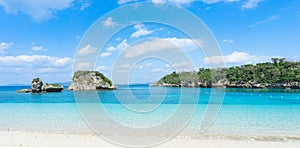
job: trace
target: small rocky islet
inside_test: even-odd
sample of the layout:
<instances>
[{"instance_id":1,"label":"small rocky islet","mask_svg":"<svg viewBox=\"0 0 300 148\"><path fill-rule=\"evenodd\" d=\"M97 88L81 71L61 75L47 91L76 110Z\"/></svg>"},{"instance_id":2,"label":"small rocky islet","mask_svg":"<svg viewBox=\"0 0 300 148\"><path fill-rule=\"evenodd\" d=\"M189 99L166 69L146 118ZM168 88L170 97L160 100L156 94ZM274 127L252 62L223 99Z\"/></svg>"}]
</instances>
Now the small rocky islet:
<instances>
[{"instance_id":1,"label":"small rocky islet","mask_svg":"<svg viewBox=\"0 0 300 148\"><path fill-rule=\"evenodd\" d=\"M32 80L31 87L32 88L28 89L17 90L18 93L33 93L50 92L60 92L65 88L62 85L58 84L50 84L46 83L44 84L42 80L40 78L36 78Z\"/></svg>"},{"instance_id":2,"label":"small rocky islet","mask_svg":"<svg viewBox=\"0 0 300 148\"><path fill-rule=\"evenodd\" d=\"M113 85L113 83L106 77L101 73L97 71L79 71L75 72L72 79L72 83L69 85L68 90L113 90L117 89L117 86Z\"/></svg>"},{"instance_id":3,"label":"small rocky islet","mask_svg":"<svg viewBox=\"0 0 300 148\"><path fill-rule=\"evenodd\" d=\"M68 90L113 90L117 89L117 86L113 85L111 81L101 73L97 71L77 71L79 72L75 72L72 79L72 83L69 85ZM45 83L44 85L43 81L39 78L36 78L32 80L31 87L32 88L28 89L17 90L18 93L39 93L56 92L60 92L65 89L62 85L58 84L51 84Z\"/></svg>"}]
</instances>

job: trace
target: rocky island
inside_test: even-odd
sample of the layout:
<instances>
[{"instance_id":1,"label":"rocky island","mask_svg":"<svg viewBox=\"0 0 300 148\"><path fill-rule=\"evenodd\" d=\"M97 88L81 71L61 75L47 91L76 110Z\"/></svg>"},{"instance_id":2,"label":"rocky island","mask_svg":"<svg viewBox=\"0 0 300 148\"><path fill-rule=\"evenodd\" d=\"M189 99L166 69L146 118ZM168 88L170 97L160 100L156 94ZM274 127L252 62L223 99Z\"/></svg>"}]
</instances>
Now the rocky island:
<instances>
[{"instance_id":1,"label":"rocky island","mask_svg":"<svg viewBox=\"0 0 300 148\"><path fill-rule=\"evenodd\" d=\"M65 88L59 84L47 84L49 83L43 84L43 81L39 78L35 78L34 80L33 78L31 85L31 89L27 89L17 90L18 93L32 93L49 92L60 92Z\"/></svg>"},{"instance_id":2,"label":"rocky island","mask_svg":"<svg viewBox=\"0 0 300 148\"><path fill-rule=\"evenodd\" d=\"M300 62L286 61L286 58L272 58L272 62L259 63L255 65L249 64L245 65L219 69L200 68L198 72L180 72L178 73L174 72L170 74L165 76L155 83L150 85L151 86L176 87L215 87L238 88L275 88L296 89L300 89Z\"/></svg>"},{"instance_id":3,"label":"rocky island","mask_svg":"<svg viewBox=\"0 0 300 148\"><path fill-rule=\"evenodd\" d=\"M117 89L117 86L113 85L111 81L101 73L97 71L78 71L76 72L75 72L72 79L72 83L69 85L68 90L113 90Z\"/></svg>"}]
</instances>

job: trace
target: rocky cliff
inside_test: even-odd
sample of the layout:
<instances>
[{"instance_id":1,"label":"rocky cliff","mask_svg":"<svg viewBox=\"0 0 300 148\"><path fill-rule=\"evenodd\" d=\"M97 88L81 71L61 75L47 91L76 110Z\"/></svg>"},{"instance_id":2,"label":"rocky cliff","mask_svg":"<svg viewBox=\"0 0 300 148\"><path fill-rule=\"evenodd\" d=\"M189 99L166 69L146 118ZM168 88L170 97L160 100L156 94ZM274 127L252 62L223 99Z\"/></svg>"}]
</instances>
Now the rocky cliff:
<instances>
[{"instance_id":1,"label":"rocky cliff","mask_svg":"<svg viewBox=\"0 0 300 148\"><path fill-rule=\"evenodd\" d=\"M114 86L110 80L101 73L96 71L77 71L79 72L75 72L71 83L68 88L70 90L112 90L117 89L117 86Z\"/></svg>"}]
</instances>

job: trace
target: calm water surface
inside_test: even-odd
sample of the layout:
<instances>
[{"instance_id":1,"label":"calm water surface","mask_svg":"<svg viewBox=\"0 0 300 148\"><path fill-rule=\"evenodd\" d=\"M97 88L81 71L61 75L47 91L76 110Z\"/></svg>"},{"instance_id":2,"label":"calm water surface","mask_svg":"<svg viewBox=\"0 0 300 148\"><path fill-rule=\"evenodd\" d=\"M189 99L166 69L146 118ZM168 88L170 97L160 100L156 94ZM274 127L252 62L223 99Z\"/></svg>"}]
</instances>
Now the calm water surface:
<instances>
[{"instance_id":1,"label":"calm water surface","mask_svg":"<svg viewBox=\"0 0 300 148\"><path fill-rule=\"evenodd\" d=\"M179 104L187 108L195 104L193 100L197 100L196 104L197 108L194 115L184 131L180 134L195 137L199 136L199 127L206 109L208 105L219 105L220 101L215 101L209 102L210 96L214 94L224 94L224 101L222 103L222 107L215 121L205 134L201 134L208 136L223 136L239 138L255 137L257 138L262 137L272 139L283 137L282 139L300 139L300 90L268 89L230 89L190 88L173 88L151 87L138 85L136 86L130 86L130 90L124 86L119 86L119 90L109 91L102 91L92 92L99 95L97 99L105 108L108 114L115 120L127 126L144 128L153 126L166 121L169 117L173 115ZM21 93L16 93L16 90L29 87L17 86L0 86L0 130L9 130L41 130L58 131L80 133L91 133L79 112L73 92L65 90L61 93L43 93L39 94ZM131 113L123 104L134 104L133 98L137 100L142 105L158 104L156 109L146 114ZM90 103L91 98L87 97L85 103Z\"/></svg>"}]
</instances>

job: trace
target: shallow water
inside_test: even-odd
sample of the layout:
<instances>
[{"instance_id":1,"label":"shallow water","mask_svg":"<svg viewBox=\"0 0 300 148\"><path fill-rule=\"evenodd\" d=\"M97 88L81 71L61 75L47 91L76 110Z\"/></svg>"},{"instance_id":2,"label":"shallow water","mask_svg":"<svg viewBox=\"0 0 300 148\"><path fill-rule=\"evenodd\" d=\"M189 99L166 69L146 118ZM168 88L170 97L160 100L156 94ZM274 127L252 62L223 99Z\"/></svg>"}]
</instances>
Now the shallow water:
<instances>
[{"instance_id":1,"label":"shallow water","mask_svg":"<svg viewBox=\"0 0 300 148\"><path fill-rule=\"evenodd\" d=\"M166 127L162 126L160 131L157 134L176 128L181 129L183 123L187 123L184 129L179 135L183 136L200 137L227 137L237 139L244 139L251 138L257 140L283 140L287 139L296 140L300 139L300 94L298 90L264 89L260 90L256 89L225 89L193 88L169 88L141 86L130 86L130 90L124 86L120 86L118 90L111 91L81 92L63 91L62 93L32 94L19 94L14 91L25 87L9 87L0 87L0 129L5 130L24 130L22 129L30 130L60 132L83 133L93 133L85 123L87 122L91 125L98 125L99 120L102 128L106 128L108 134L112 134L110 129L115 127L109 120L100 120L105 118L101 115L106 115L123 126L134 128L150 128L162 125L167 122ZM223 105L213 123L205 133L200 133L200 126L205 116L204 115L208 106L218 106ZM224 98L219 98L214 100L210 100L211 94L220 97L224 94ZM82 103L76 105L76 100ZM182 108L181 112L177 113L179 108ZM122 131L125 134L135 134ZM155 132L153 132L151 136L155 136ZM188 115L191 111L193 116Z\"/></svg>"}]
</instances>

